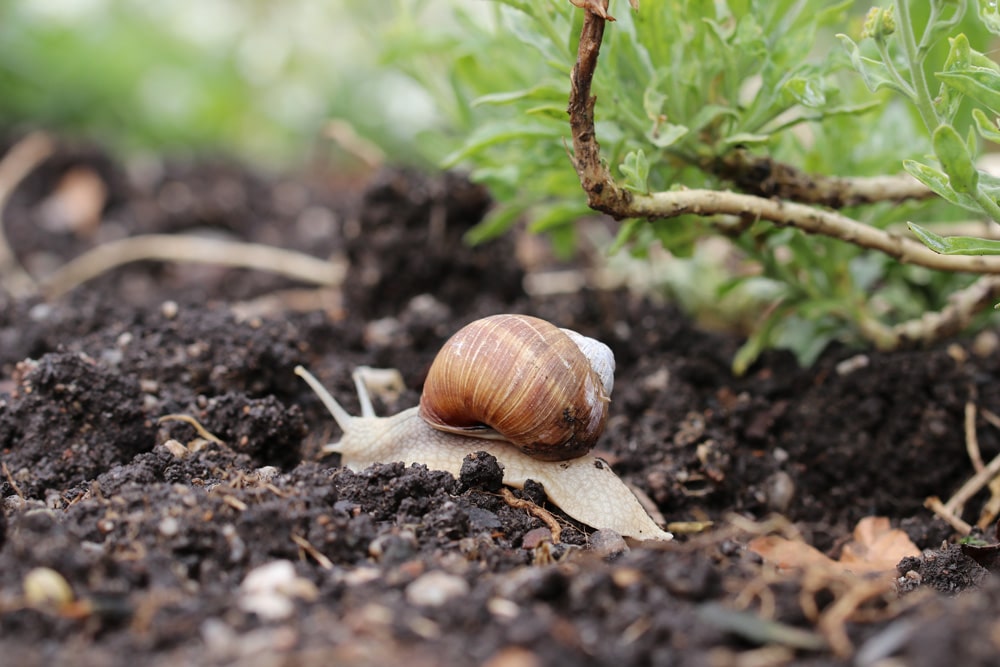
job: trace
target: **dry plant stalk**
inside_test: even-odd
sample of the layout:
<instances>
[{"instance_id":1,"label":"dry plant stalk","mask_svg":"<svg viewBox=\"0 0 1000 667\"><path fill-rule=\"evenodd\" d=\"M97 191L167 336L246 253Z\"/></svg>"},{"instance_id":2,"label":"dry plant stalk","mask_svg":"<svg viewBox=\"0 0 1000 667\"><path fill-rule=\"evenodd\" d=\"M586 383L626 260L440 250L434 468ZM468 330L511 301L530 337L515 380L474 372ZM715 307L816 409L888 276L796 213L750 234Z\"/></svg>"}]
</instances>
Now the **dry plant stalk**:
<instances>
[{"instance_id":1,"label":"dry plant stalk","mask_svg":"<svg viewBox=\"0 0 1000 667\"><path fill-rule=\"evenodd\" d=\"M56 298L113 268L136 261L151 260L204 263L269 271L305 282L328 286L342 284L347 267L299 252L265 245L181 235L150 234L126 238L100 245L69 262L43 281L43 289L48 298Z\"/></svg>"},{"instance_id":2,"label":"dry plant stalk","mask_svg":"<svg viewBox=\"0 0 1000 667\"><path fill-rule=\"evenodd\" d=\"M814 207L809 203L838 204L917 198L931 197L928 190L901 177L887 177L883 180L859 179L824 179L810 176L808 187L795 183L795 169L788 167L789 178L769 196L796 196L799 201L717 190L693 189L637 194L618 186L601 157L594 122L595 97L590 92L606 24L605 13L594 9L587 3L572 78L567 112L572 133L572 161L591 208L619 220L627 218L666 219L691 214L706 217L730 214L747 221L766 220L778 226L792 226L806 233L822 235L884 253L899 261L942 271L1000 274L1000 256L962 256L937 254L918 241L893 232L874 228L840 213ZM908 341L925 343L941 339L963 328L973 316L1000 298L1000 276L985 275L970 286L953 294L948 308L890 327L873 320L861 323L860 332L879 348L890 349ZM734 164L720 163L714 170L724 173Z\"/></svg>"},{"instance_id":3,"label":"dry plant stalk","mask_svg":"<svg viewBox=\"0 0 1000 667\"><path fill-rule=\"evenodd\" d=\"M54 152L54 143L49 136L40 132L34 132L24 137L7 152L0 163L0 283L14 296L24 296L37 292L37 286L34 280L20 264L8 242L4 231L2 213L15 189L28 175Z\"/></svg>"},{"instance_id":4,"label":"dry plant stalk","mask_svg":"<svg viewBox=\"0 0 1000 667\"><path fill-rule=\"evenodd\" d=\"M924 505L954 528L960 535L969 535L974 528L960 517L966 502L984 487L989 487L990 497L981 509L976 525L981 530L985 530L994 523L1000 511L1000 456L996 457L987 464L983 462L976 431L977 405L971 400L966 403L965 410L964 428L967 453L973 466L975 473L946 503L942 503L938 497L933 496L926 499Z\"/></svg>"},{"instance_id":5,"label":"dry plant stalk","mask_svg":"<svg viewBox=\"0 0 1000 667\"><path fill-rule=\"evenodd\" d=\"M23 180L54 152L55 144L49 136L39 131L26 136L13 146L0 161L0 285L14 296L25 297L42 292L47 298L54 299L102 273L127 263L145 260L204 263L268 271L308 283L324 286L340 286L346 274L346 267L341 263L323 260L300 252L259 244L228 241L185 235L141 235L103 244L92 249L64 265L54 273L41 281L36 280L21 266L8 242L3 228L2 213L12 193Z\"/></svg>"},{"instance_id":6,"label":"dry plant stalk","mask_svg":"<svg viewBox=\"0 0 1000 667\"><path fill-rule=\"evenodd\" d=\"M523 509L533 516L541 520L550 531L553 544L559 544L561 540L561 533L562 529L555 517L548 511L529 500L516 497L510 489L506 487L502 487L500 491L502 497L505 503L511 507L517 509Z\"/></svg>"}]
</instances>

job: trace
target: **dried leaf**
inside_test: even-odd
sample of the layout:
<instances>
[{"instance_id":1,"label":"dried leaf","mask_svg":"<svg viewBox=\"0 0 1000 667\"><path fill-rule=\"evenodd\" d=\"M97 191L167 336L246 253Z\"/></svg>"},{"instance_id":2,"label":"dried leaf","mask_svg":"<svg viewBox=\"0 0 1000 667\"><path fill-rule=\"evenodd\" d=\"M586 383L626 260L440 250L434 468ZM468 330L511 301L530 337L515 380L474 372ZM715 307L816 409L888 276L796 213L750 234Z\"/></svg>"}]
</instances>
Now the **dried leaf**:
<instances>
[{"instance_id":1,"label":"dried leaf","mask_svg":"<svg viewBox=\"0 0 1000 667\"><path fill-rule=\"evenodd\" d=\"M840 560L841 564L850 565L849 569L856 572L892 571L898 562L907 556L919 556L921 552L903 531L891 528L888 517L865 517L859 521L854 531L854 541L845 545L842 550Z\"/></svg>"},{"instance_id":2,"label":"dried leaf","mask_svg":"<svg viewBox=\"0 0 1000 667\"><path fill-rule=\"evenodd\" d=\"M748 548L767 560L782 568L798 568L819 567L840 573L847 572L862 574L894 571L896 564L906 556L920 556L920 551L903 531L890 528L889 520L884 517L867 517L858 522L853 534L854 540L844 546L839 561L835 561L808 544L776 536L759 537L751 541Z\"/></svg>"},{"instance_id":3,"label":"dried leaf","mask_svg":"<svg viewBox=\"0 0 1000 667\"><path fill-rule=\"evenodd\" d=\"M596 15L608 21L616 21L614 17L607 13L608 0L570 0L571 4L587 10ZM637 8L637 3L632 7Z\"/></svg>"},{"instance_id":4,"label":"dried leaf","mask_svg":"<svg viewBox=\"0 0 1000 667\"><path fill-rule=\"evenodd\" d=\"M101 176L90 167L75 167L66 173L53 191L40 206L42 224L47 230L60 232L68 231L84 237L92 234L100 224L102 213L108 197L108 188Z\"/></svg>"},{"instance_id":5,"label":"dried leaf","mask_svg":"<svg viewBox=\"0 0 1000 667\"><path fill-rule=\"evenodd\" d=\"M755 538L748 545L748 549L760 555L763 559L776 565L780 568L800 568L813 567L836 568L837 563L812 546L800 541L796 541L774 535Z\"/></svg>"}]
</instances>

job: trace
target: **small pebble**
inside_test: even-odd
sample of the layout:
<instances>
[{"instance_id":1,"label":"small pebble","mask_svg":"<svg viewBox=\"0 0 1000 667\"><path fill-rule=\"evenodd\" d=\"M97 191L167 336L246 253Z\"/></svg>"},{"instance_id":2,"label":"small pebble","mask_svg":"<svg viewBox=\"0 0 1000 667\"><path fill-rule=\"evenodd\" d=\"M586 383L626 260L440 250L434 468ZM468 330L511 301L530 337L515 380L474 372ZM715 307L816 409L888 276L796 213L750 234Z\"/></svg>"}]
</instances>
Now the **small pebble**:
<instances>
[{"instance_id":1,"label":"small pebble","mask_svg":"<svg viewBox=\"0 0 1000 667\"><path fill-rule=\"evenodd\" d=\"M539 667L543 664L539 656L525 648L515 646L511 646L499 650L499 651L491 656L483 665L483 667Z\"/></svg>"},{"instance_id":2,"label":"small pebble","mask_svg":"<svg viewBox=\"0 0 1000 667\"><path fill-rule=\"evenodd\" d=\"M164 442L161 446L169 452L173 457L180 459L184 458L191 452L181 443L173 438Z\"/></svg>"},{"instance_id":3,"label":"small pebble","mask_svg":"<svg viewBox=\"0 0 1000 667\"><path fill-rule=\"evenodd\" d=\"M541 527L526 532L522 538L522 547L525 549L536 549L540 543L547 540L551 543L552 537L551 531L547 528Z\"/></svg>"},{"instance_id":4,"label":"small pebble","mask_svg":"<svg viewBox=\"0 0 1000 667\"><path fill-rule=\"evenodd\" d=\"M983 358L989 357L995 354L1000 346L1000 338L996 331L988 330L976 335L971 345L971 352L978 357Z\"/></svg>"},{"instance_id":5,"label":"small pebble","mask_svg":"<svg viewBox=\"0 0 1000 667\"><path fill-rule=\"evenodd\" d=\"M174 517L165 517L159 522L158 529L161 535L165 537L172 537L178 534L180 527L178 520Z\"/></svg>"},{"instance_id":6,"label":"small pebble","mask_svg":"<svg viewBox=\"0 0 1000 667\"><path fill-rule=\"evenodd\" d=\"M392 346L394 342L402 336L402 327L398 320L394 318L385 318L369 322L365 327L363 337L366 347L373 348L388 348Z\"/></svg>"},{"instance_id":7,"label":"small pebble","mask_svg":"<svg viewBox=\"0 0 1000 667\"><path fill-rule=\"evenodd\" d=\"M863 354L859 354L842 361L836 365L836 371L839 376L846 376L869 365L870 361L869 357Z\"/></svg>"},{"instance_id":8,"label":"small pebble","mask_svg":"<svg viewBox=\"0 0 1000 667\"><path fill-rule=\"evenodd\" d=\"M768 507L775 512L780 513L785 513L790 506L795 496L796 489L795 484L791 476L786 471L777 471L768 477L764 483L764 490Z\"/></svg>"},{"instance_id":9,"label":"small pebble","mask_svg":"<svg viewBox=\"0 0 1000 667\"><path fill-rule=\"evenodd\" d=\"M611 573L612 581L620 588L627 588L640 582L644 579L641 571L633 568L618 568Z\"/></svg>"},{"instance_id":10,"label":"small pebble","mask_svg":"<svg viewBox=\"0 0 1000 667\"><path fill-rule=\"evenodd\" d=\"M31 607L56 606L70 602L75 598L72 589L64 577L53 569L45 567L37 567L28 572L23 583L25 601Z\"/></svg>"},{"instance_id":11,"label":"small pebble","mask_svg":"<svg viewBox=\"0 0 1000 667\"><path fill-rule=\"evenodd\" d=\"M494 617L504 620L512 620L517 618L520 613L520 607L513 601L498 597L494 597L489 600L487 604L487 608Z\"/></svg>"},{"instance_id":12,"label":"small pebble","mask_svg":"<svg viewBox=\"0 0 1000 667\"><path fill-rule=\"evenodd\" d=\"M612 560L628 552L629 548L623 536L616 531L609 529L601 529L591 534L589 540L589 549L597 555L606 560Z\"/></svg>"},{"instance_id":13,"label":"small pebble","mask_svg":"<svg viewBox=\"0 0 1000 667\"><path fill-rule=\"evenodd\" d=\"M435 607L440 606L455 598L468 594L469 586L465 579L435 569L422 575L408 585L405 592L407 601L414 605Z\"/></svg>"},{"instance_id":14,"label":"small pebble","mask_svg":"<svg viewBox=\"0 0 1000 667\"><path fill-rule=\"evenodd\" d=\"M248 572L240 586L241 595L239 601L239 607L244 611L254 613L266 620L280 620L290 617L294 611L294 599L313 600L318 596L318 591L312 582L297 575L293 564L286 560L277 560L260 566Z\"/></svg>"},{"instance_id":15,"label":"small pebble","mask_svg":"<svg viewBox=\"0 0 1000 667\"><path fill-rule=\"evenodd\" d=\"M263 483L270 483L278 474L280 472L278 468L274 466L266 466L259 468L255 471L255 475L258 480Z\"/></svg>"}]
</instances>

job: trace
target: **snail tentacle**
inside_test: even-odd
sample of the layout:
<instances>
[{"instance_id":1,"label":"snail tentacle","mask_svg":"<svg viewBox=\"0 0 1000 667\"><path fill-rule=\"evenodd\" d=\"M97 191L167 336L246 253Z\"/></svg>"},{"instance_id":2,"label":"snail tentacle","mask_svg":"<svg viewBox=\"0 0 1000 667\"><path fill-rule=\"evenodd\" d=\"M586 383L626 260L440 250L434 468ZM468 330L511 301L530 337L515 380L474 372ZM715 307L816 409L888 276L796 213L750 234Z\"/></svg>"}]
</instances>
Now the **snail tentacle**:
<instances>
[{"instance_id":1,"label":"snail tentacle","mask_svg":"<svg viewBox=\"0 0 1000 667\"><path fill-rule=\"evenodd\" d=\"M356 418L349 414L336 400L329 392L310 372L300 365L297 365L294 369L295 374L304 379L305 381L319 398L342 431L345 433L349 432L352 423Z\"/></svg>"}]
</instances>

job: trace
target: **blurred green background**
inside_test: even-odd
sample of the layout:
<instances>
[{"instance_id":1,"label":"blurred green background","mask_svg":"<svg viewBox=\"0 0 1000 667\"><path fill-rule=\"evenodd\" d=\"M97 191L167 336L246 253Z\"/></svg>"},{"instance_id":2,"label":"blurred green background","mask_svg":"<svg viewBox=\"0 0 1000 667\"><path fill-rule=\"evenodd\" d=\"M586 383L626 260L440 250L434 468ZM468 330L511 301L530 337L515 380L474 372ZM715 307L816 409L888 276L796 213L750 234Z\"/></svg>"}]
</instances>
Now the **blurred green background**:
<instances>
[{"instance_id":1,"label":"blurred green background","mask_svg":"<svg viewBox=\"0 0 1000 667\"><path fill-rule=\"evenodd\" d=\"M422 132L440 125L428 95L409 79L378 62L380 48L408 8L423 4L418 19L447 30L450 3L407 3L354 0L27 0L0 3L0 125L5 131L42 127L89 137L119 152L154 151L167 154L224 153L275 166L298 162L324 143L320 139L327 119L341 119L402 161L421 161L413 141ZM490 3L472 2L482 11Z\"/></svg>"}]
</instances>

